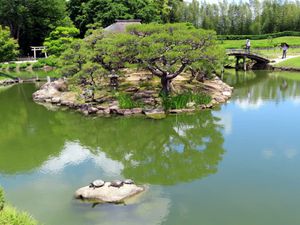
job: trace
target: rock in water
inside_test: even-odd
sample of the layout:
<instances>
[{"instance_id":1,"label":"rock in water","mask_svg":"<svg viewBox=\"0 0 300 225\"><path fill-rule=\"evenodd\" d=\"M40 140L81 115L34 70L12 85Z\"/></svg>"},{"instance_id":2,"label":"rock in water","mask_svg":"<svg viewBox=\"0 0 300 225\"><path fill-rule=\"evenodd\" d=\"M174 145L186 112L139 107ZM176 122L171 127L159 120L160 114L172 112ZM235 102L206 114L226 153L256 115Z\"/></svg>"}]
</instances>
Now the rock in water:
<instances>
[{"instance_id":1,"label":"rock in water","mask_svg":"<svg viewBox=\"0 0 300 225\"><path fill-rule=\"evenodd\" d=\"M111 182L105 182L104 186L103 187L94 189L89 187L90 186L83 187L79 189L75 192L75 199L92 200L107 203L118 203L123 201L128 198L136 195L146 190L144 189L146 188L132 184L126 184L124 183L120 188L116 188L111 186Z\"/></svg>"},{"instance_id":2,"label":"rock in water","mask_svg":"<svg viewBox=\"0 0 300 225\"><path fill-rule=\"evenodd\" d=\"M162 119L166 118L166 115L164 111L159 109L155 109L157 110L146 111L144 112L147 117L153 119Z\"/></svg>"}]
</instances>

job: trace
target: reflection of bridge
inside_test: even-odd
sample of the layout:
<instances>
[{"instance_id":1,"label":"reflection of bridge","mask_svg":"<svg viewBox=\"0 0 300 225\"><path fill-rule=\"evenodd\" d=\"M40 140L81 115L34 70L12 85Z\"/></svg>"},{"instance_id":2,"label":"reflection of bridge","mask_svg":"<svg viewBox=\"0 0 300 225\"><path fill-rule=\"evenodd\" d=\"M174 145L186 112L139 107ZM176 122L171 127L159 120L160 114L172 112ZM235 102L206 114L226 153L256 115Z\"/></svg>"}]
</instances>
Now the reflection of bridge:
<instances>
[{"instance_id":1,"label":"reflection of bridge","mask_svg":"<svg viewBox=\"0 0 300 225\"><path fill-rule=\"evenodd\" d=\"M243 69L246 70L247 68L246 62L246 58L248 58L256 62L253 66L253 68L262 68L266 67L267 64L270 63L270 60L260 55L253 52L249 52L243 49L230 49L232 50L227 50L226 54L229 56L235 56L236 58L236 64L235 66L237 70L239 67L239 60L242 59L243 59Z\"/></svg>"}]
</instances>

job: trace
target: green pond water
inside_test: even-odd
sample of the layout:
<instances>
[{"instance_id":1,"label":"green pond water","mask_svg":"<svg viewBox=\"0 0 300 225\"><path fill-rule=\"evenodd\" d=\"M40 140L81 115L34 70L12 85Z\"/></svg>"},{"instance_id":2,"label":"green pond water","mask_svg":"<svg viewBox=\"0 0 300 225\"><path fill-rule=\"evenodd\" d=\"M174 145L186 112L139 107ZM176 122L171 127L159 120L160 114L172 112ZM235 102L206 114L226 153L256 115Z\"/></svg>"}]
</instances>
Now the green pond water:
<instances>
[{"instance_id":1,"label":"green pond water","mask_svg":"<svg viewBox=\"0 0 300 225\"><path fill-rule=\"evenodd\" d=\"M141 224L145 225L152 224L249 225L298 225L300 220L300 74L277 72L269 73L263 72L233 73L225 74L223 79L235 87L234 97L229 102L213 110L209 110L190 115L170 116L163 120L153 120L142 118L87 118L77 113L63 110L53 111L34 103L31 98L32 93L38 88L38 84L25 84L0 89L0 184L5 188L7 200L20 209L27 211L45 225ZM73 199L73 192L97 178L108 180L130 178L141 184L147 184L150 189L134 201L125 205L102 204L92 208L92 204L81 202Z\"/></svg>"}]
</instances>

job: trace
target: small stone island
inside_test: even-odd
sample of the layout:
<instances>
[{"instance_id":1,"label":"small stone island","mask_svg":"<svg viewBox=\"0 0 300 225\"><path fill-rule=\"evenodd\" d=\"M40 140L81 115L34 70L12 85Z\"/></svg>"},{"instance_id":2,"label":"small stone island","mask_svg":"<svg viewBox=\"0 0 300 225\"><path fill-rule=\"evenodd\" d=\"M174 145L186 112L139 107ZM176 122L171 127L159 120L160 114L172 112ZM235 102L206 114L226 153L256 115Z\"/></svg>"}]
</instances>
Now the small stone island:
<instances>
[{"instance_id":1,"label":"small stone island","mask_svg":"<svg viewBox=\"0 0 300 225\"><path fill-rule=\"evenodd\" d=\"M136 185L133 181L129 180L121 181L117 181L105 182L101 180L97 180L93 182L88 186L83 187L79 189L75 192L75 197L76 199L87 200L102 203L119 203L124 202L126 198L127 199L141 193L145 191L145 187L140 186Z\"/></svg>"}]
</instances>

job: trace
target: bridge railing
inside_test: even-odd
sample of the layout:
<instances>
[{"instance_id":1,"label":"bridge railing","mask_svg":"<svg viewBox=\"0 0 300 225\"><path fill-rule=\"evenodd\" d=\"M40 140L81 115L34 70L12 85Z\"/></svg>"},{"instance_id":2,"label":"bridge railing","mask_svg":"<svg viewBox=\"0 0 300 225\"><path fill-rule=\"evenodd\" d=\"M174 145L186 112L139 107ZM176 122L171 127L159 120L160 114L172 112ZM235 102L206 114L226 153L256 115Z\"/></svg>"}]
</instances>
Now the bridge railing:
<instances>
[{"instance_id":1,"label":"bridge railing","mask_svg":"<svg viewBox=\"0 0 300 225\"><path fill-rule=\"evenodd\" d=\"M268 57L260 52L259 51L255 51L251 50L249 51L246 49L227 49L226 52L228 54L248 54L255 55L255 56L264 58L268 59Z\"/></svg>"}]
</instances>

